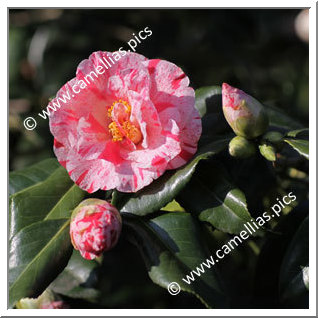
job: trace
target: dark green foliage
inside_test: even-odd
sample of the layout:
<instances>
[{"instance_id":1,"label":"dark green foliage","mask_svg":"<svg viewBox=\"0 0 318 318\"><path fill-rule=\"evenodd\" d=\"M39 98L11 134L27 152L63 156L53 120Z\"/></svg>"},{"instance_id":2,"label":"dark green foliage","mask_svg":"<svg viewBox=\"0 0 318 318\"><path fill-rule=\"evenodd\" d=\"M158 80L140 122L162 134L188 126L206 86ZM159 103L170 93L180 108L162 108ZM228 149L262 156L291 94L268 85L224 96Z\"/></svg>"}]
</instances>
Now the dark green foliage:
<instances>
[{"instance_id":1,"label":"dark green foliage","mask_svg":"<svg viewBox=\"0 0 318 318\"><path fill-rule=\"evenodd\" d=\"M308 162L309 158L308 125L308 47L298 40L293 31L293 20L300 10L76 10L56 9L50 17L42 10L10 10L10 128L9 132L10 144L9 213L9 306L13 307L22 297L38 297L47 287L75 308L308 308L308 258ZM23 118L36 115L63 84L74 76L77 64L96 50L113 51L124 45L132 33L149 25L154 34L138 47L138 52L150 58L162 58L178 64L190 78L190 85L196 89L196 106L202 118L202 133L196 154L187 164L174 171L168 171L148 186L134 194L126 194L115 191L102 191L89 195L74 185L65 169L54 159L52 150L53 138L44 119L33 132L26 131L22 126ZM123 215L123 230L117 246L94 261L86 261L72 247L69 236L70 212L86 197L98 197L111 201ZM228 151L229 142L235 135L223 116L221 88L222 82L226 82L247 92L263 103L269 118L269 132L250 141L261 149L247 158L231 157ZM247 221L257 220L265 211L272 213L271 206L291 191L298 198L283 209L279 217L273 218L216 265L207 270L190 285L181 280L241 231ZM39 33L47 41L39 59L30 59L30 44ZM179 282L181 293L172 297L166 289L170 282ZM270 147L272 156L265 152L264 145ZM173 200L169 209L163 208ZM286 29L277 28L284 24Z\"/></svg>"}]
</instances>

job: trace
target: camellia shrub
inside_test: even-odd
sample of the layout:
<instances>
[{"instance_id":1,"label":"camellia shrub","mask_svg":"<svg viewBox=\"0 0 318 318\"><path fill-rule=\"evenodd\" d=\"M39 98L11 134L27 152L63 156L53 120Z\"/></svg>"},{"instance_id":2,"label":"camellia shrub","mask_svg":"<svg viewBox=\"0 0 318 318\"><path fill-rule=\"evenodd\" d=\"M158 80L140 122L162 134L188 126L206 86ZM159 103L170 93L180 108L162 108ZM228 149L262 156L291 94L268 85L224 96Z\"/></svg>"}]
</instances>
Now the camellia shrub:
<instances>
[{"instance_id":1,"label":"camellia shrub","mask_svg":"<svg viewBox=\"0 0 318 318\"><path fill-rule=\"evenodd\" d=\"M187 293L197 297L207 308L308 308L308 159L308 130L294 119L228 83L196 89L191 88L189 79L180 67L165 60L149 59L139 54L126 52L113 66L102 73L78 94L50 115L50 125L56 158L49 158L23 170L10 173L9 258L9 306L19 308L69 308L67 302L73 299L82 299L100 307L100 289L89 282L89 277L99 269L99 275L103 275L102 261L107 259L110 250L116 250L119 241L136 245L145 264L141 271L147 271L152 282L166 289L168 297L180 297ZM80 86L84 78L94 70L103 58L111 56L111 52L96 52L79 64L75 77L61 88L49 106L75 85ZM125 272L132 276L134 259L125 265ZM123 273L119 268L112 280L119 280ZM248 297L242 301L242 289Z\"/></svg>"}]
</instances>

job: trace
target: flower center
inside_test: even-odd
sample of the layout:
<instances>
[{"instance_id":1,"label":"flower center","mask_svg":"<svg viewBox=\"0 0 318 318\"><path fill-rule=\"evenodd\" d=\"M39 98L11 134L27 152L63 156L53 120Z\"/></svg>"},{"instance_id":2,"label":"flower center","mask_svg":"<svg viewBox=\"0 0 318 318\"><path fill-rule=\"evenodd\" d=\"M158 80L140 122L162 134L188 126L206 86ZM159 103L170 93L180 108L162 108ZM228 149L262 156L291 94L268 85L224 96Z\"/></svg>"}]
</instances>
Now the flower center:
<instances>
[{"instance_id":1,"label":"flower center","mask_svg":"<svg viewBox=\"0 0 318 318\"><path fill-rule=\"evenodd\" d=\"M114 142L121 141L125 138L130 139L134 144L138 144L142 139L142 135L140 130L138 126L134 124L130 121L131 107L127 102L120 99L120 100L114 102L108 109L108 115L112 120L108 127L110 132L112 136L112 141Z\"/></svg>"}]
</instances>

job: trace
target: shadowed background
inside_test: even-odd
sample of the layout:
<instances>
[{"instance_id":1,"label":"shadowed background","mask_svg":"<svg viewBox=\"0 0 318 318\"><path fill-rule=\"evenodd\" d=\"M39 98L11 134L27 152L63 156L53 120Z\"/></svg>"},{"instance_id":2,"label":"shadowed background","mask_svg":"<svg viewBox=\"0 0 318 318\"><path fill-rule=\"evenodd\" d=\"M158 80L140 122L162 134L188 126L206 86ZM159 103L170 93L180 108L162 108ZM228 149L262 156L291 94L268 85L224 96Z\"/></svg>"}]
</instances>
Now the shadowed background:
<instances>
[{"instance_id":1,"label":"shadowed background","mask_svg":"<svg viewBox=\"0 0 318 318\"><path fill-rule=\"evenodd\" d=\"M9 10L9 97L10 101L9 114L10 170L20 169L43 159L54 156L52 149L53 139L48 127L48 120L42 119L36 114L46 107L50 97L54 97L58 89L75 75L77 65L96 50L114 51L121 47L128 49L126 42L133 38L132 34L142 30L147 26L152 30L152 35L138 45L137 52L149 58L160 58L173 62L182 68L189 77L191 84L195 89L203 86L220 85L225 82L244 90L266 104L278 106L308 127L308 26L307 11L284 9L268 10L187 10L105 9L97 10L36 9L32 10ZM110 252L105 266L109 271L100 284L107 297L100 305L107 308L202 308L201 303L192 296L171 297L165 290L153 284L148 277L141 259L136 257L136 252L132 246L130 251L122 251L120 242L118 248ZM112 280L112 268L116 273L121 265L120 272L125 273L125 266L136 266L135 275ZM32 115L39 123L34 131L27 131L23 126L23 119ZM81 302L74 306L87 308L92 305ZM131 258L137 259L131 264ZM141 288L136 291L136 285Z\"/></svg>"},{"instance_id":2,"label":"shadowed background","mask_svg":"<svg viewBox=\"0 0 318 318\"><path fill-rule=\"evenodd\" d=\"M160 58L171 61L181 67L189 77L193 88L210 85L220 85L225 82L242 89L264 102L278 106L299 119L306 125L308 121L308 44L299 38L294 30L300 10L223 10L126 10L74 10L48 9L46 10L10 10L10 23L9 44L10 62L10 169L20 168L52 155L52 139L48 127L48 121L38 117L37 113L47 106L48 98L55 96L58 89L75 75L77 65L94 51L101 50L115 51L122 46L127 47L126 41L133 38L132 34L148 26L154 33L137 46L137 52L149 58ZM34 116L38 121L38 127L32 132L26 131L21 122L28 116Z\"/></svg>"}]
</instances>

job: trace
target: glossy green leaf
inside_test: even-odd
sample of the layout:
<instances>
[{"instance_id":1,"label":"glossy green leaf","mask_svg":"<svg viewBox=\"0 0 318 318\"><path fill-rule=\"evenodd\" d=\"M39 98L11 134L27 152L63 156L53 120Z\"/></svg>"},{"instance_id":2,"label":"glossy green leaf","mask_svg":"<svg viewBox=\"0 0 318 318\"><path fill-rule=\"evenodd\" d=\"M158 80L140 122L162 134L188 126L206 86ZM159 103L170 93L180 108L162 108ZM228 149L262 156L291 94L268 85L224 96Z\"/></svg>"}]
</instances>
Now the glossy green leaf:
<instances>
[{"instance_id":1,"label":"glossy green leaf","mask_svg":"<svg viewBox=\"0 0 318 318\"><path fill-rule=\"evenodd\" d=\"M287 138L283 140L287 143L301 155L305 157L305 158L309 160L309 142L308 140L296 139L287 139Z\"/></svg>"},{"instance_id":2,"label":"glossy green leaf","mask_svg":"<svg viewBox=\"0 0 318 318\"><path fill-rule=\"evenodd\" d=\"M291 280L288 284L288 288L282 293L280 301L288 308L308 308L309 293L308 292L308 286L306 286L307 280L306 282L308 271L308 266L302 268L296 272Z\"/></svg>"},{"instance_id":3,"label":"glossy green leaf","mask_svg":"<svg viewBox=\"0 0 318 318\"><path fill-rule=\"evenodd\" d=\"M297 138L304 139L308 139L309 135L309 129L307 128L302 128L304 129L299 129L291 131L290 130L287 134L287 137Z\"/></svg>"},{"instance_id":4,"label":"glossy green leaf","mask_svg":"<svg viewBox=\"0 0 318 318\"><path fill-rule=\"evenodd\" d=\"M305 158L309 160L309 140L308 142L309 136L309 129L307 128L302 128L304 129L300 129L289 131L286 135L284 141L288 144L294 149L301 155L305 157Z\"/></svg>"},{"instance_id":5,"label":"glossy green leaf","mask_svg":"<svg viewBox=\"0 0 318 318\"><path fill-rule=\"evenodd\" d=\"M205 221L210 223L219 230L233 234L239 234L242 230L246 230L244 224L252 219L247 207L246 199L244 193L232 184L226 171L223 166L216 162L212 162L201 166L188 184L180 194L177 199L187 212L195 213L201 221Z\"/></svg>"},{"instance_id":6,"label":"glossy green leaf","mask_svg":"<svg viewBox=\"0 0 318 318\"><path fill-rule=\"evenodd\" d=\"M222 88L219 86L209 86L207 87L202 87L196 90L195 93L196 99L195 106L199 112L201 117L205 117L203 116L210 112L209 111L208 104L212 102L212 101L214 97L214 102L220 102L222 103L221 96L222 98ZM221 105L221 109L222 108L222 104Z\"/></svg>"},{"instance_id":7,"label":"glossy green leaf","mask_svg":"<svg viewBox=\"0 0 318 318\"><path fill-rule=\"evenodd\" d=\"M308 216L302 223L290 243L286 252L281 266L279 283L280 293L280 298L281 302L293 308L308 308L308 283L306 283L306 271L304 274L304 268L308 267L309 259L309 221ZM305 279L303 278L305 273Z\"/></svg>"},{"instance_id":8,"label":"glossy green leaf","mask_svg":"<svg viewBox=\"0 0 318 318\"><path fill-rule=\"evenodd\" d=\"M19 231L26 226L44 219L50 219L66 217L70 217L70 210L74 209L85 196L85 192L75 185L68 175L65 169L60 166L47 178L44 181L36 183L10 196L10 202L9 206L10 210L9 226L10 230L10 239Z\"/></svg>"},{"instance_id":9,"label":"glossy green leaf","mask_svg":"<svg viewBox=\"0 0 318 318\"><path fill-rule=\"evenodd\" d=\"M16 308L19 309L40 309L42 306L57 300L56 296L51 290L47 289L38 297L36 298L23 298L19 300L16 304Z\"/></svg>"},{"instance_id":10,"label":"glossy green leaf","mask_svg":"<svg viewBox=\"0 0 318 318\"><path fill-rule=\"evenodd\" d=\"M216 138L216 136L223 136L226 134L232 134L234 135L224 116L222 108L222 90L220 86L210 86L206 87L203 87L196 90L195 95L196 97L195 106L198 110L202 119L202 135L199 142L199 146L208 142Z\"/></svg>"},{"instance_id":11,"label":"glossy green leaf","mask_svg":"<svg viewBox=\"0 0 318 318\"><path fill-rule=\"evenodd\" d=\"M37 297L47 286L63 269L71 255L72 247L69 234L69 219L65 219L48 220L38 222L24 228L12 238L10 246L9 259L9 307L13 307L16 302L22 298L29 297Z\"/></svg>"},{"instance_id":12,"label":"glossy green leaf","mask_svg":"<svg viewBox=\"0 0 318 318\"><path fill-rule=\"evenodd\" d=\"M308 291L309 289L309 267L307 266L303 268L302 271L302 279L305 286Z\"/></svg>"},{"instance_id":13,"label":"glossy green leaf","mask_svg":"<svg viewBox=\"0 0 318 318\"><path fill-rule=\"evenodd\" d=\"M190 180L192 175L194 172L196 167L200 160L205 159L221 151L227 146L229 139L227 138L223 139L220 139L213 142L202 147L194 158L186 165L174 171L168 171L161 177L150 184L150 185L134 194L124 194L114 190L112 204L116 206L121 212L126 212L138 215L145 215L157 211L173 200L176 196Z\"/></svg>"},{"instance_id":14,"label":"glossy green leaf","mask_svg":"<svg viewBox=\"0 0 318 318\"><path fill-rule=\"evenodd\" d=\"M171 212L153 218L148 220L136 216L128 215L124 218L124 223L131 236L133 241L142 254L146 264L150 278L157 284L164 288L168 287L170 283L174 282L178 283L182 291L186 291L195 295L204 303L209 307L224 308L227 303L227 299L222 289L219 275L216 268L212 266L202 274L189 284L182 280L187 275L210 256L207 251L205 243L201 239L201 231L198 225L189 213L179 212L175 213ZM179 297L175 295L170 297Z\"/></svg>"},{"instance_id":15,"label":"glossy green leaf","mask_svg":"<svg viewBox=\"0 0 318 318\"><path fill-rule=\"evenodd\" d=\"M73 249L73 253L67 265L61 274L53 281L49 287L52 290L56 293L67 296L73 298L84 299L88 301L95 302L99 296L99 291L94 288L93 287L96 282L97 278L95 274L98 265L97 261L93 260L87 260L82 257L78 251L74 250Z\"/></svg>"},{"instance_id":16,"label":"glossy green leaf","mask_svg":"<svg viewBox=\"0 0 318 318\"><path fill-rule=\"evenodd\" d=\"M16 301L22 298L36 296L46 288L51 282L63 269L66 264L72 249L69 236L69 219L71 210L75 208L86 194L72 182L64 168L60 166L56 167L56 161L50 159L28 168L23 172L12 173L13 182L16 192L10 196L10 207L9 221L10 239L9 243L10 253L9 278L10 284L10 306L13 306ZM41 174L47 165L47 170ZM34 183L30 185L30 179Z\"/></svg>"},{"instance_id":17,"label":"glossy green leaf","mask_svg":"<svg viewBox=\"0 0 318 318\"><path fill-rule=\"evenodd\" d=\"M185 212L185 211L176 200L174 200L170 202L165 206L161 209L161 211L174 212Z\"/></svg>"},{"instance_id":18,"label":"glossy green leaf","mask_svg":"<svg viewBox=\"0 0 318 318\"><path fill-rule=\"evenodd\" d=\"M56 159L49 158L29 167L25 168L26 169L10 172L9 177L9 195L10 195L32 185L43 181L51 175L54 171L60 167L60 165Z\"/></svg>"},{"instance_id":19,"label":"glossy green leaf","mask_svg":"<svg viewBox=\"0 0 318 318\"><path fill-rule=\"evenodd\" d=\"M283 270L282 266L283 259L287 249L299 227L299 226L307 216L309 211L309 203L304 201L298 205L291 211L287 215L279 217L277 225L273 229L272 235L267 235L261 247L261 251L258 257L255 269L254 288L252 293L253 297L253 302L257 304L257 308L277 308L277 304L279 295L278 286L279 288L279 282L280 270Z\"/></svg>"},{"instance_id":20,"label":"glossy green leaf","mask_svg":"<svg viewBox=\"0 0 318 318\"><path fill-rule=\"evenodd\" d=\"M276 161L276 155L275 148L270 144L265 142L261 144L260 143L259 148L260 153L266 160L271 161Z\"/></svg>"},{"instance_id":21,"label":"glossy green leaf","mask_svg":"<svg viewBox=\"0 0 318 318\"><path fill-rule=\"evenodd\" d=\"M297 121L289 116L278 108L273 106L266 105L265 107L269 118L270 126L278 128L284 130L289 130L294 129L294 130L302 128L302 125Z\"/></svg>"}]
</instances>

